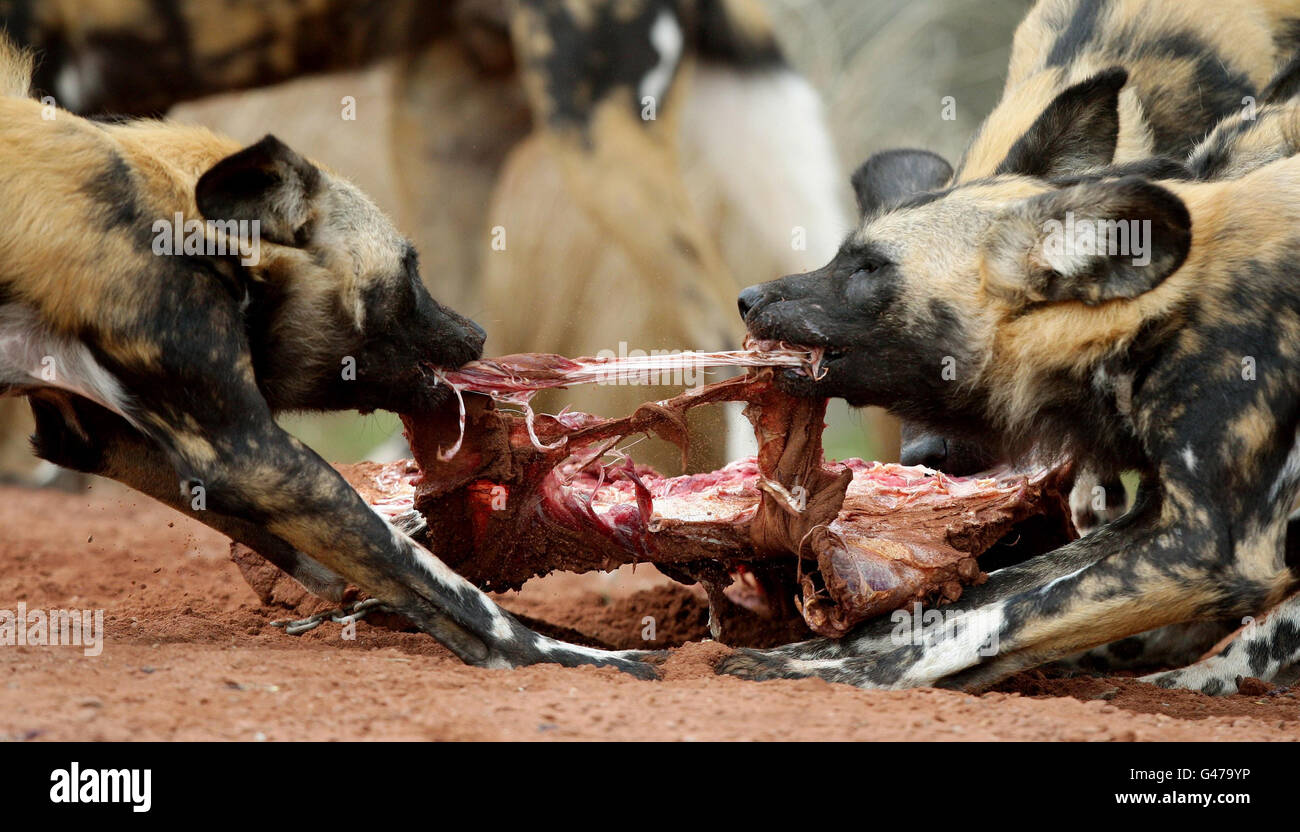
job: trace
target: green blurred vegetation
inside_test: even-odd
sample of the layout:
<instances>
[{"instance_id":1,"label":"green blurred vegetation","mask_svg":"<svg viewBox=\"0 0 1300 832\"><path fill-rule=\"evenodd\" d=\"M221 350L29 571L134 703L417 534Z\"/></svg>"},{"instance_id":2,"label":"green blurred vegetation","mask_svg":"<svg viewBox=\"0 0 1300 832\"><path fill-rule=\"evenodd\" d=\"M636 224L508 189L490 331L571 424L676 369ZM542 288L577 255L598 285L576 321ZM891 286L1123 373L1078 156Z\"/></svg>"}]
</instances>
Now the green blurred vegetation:
<instances>
[{"instance_id":1,"label":"green blurred vegetation","mask_svg":"<svg viewBox=\"0 0 1300 832\"><path fill-rule=\"evenodd\" d=\"M283 414L278 419L279 424L287 431L302 441L329 462L349 463L371 458L375 450L402 431L398 416L387 412L378 411L368 415L351 412L327 414Z\"/></svg>"},{"instance_id":2,"label":"green blurred vegetation","mask_svg":"<svg viewBox=\"0 0 1300 832\"><path fill-rule=\"evenodd\" d=\"M828 427L823 437L824 456L829 460L839 460L856 457L866 460L879 459L886 454L882 441L879 437L873 436L864 423L865 411L851 409L843 400L832 400L828 405L826 421Z\"/></svg>"}]
</instances>

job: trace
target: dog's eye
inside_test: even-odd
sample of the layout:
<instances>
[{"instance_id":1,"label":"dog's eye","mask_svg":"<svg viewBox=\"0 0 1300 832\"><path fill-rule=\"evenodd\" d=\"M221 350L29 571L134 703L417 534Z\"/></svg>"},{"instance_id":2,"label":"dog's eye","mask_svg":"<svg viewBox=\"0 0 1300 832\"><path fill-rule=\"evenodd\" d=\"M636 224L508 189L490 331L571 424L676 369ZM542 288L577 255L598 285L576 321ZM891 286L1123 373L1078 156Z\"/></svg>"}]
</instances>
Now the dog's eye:
<instances>
[{"instance_id":1,"label":"dog's eye","mask_svg":"<svg viewBox=\"0 0 1300 832\"><path fill-rule=\"evenodd\" d=\"M884 265L881 261L867 261L859 265L858 269L852 275L853 279L868 277L880 271Z\"/></svg>"}]
</instances>

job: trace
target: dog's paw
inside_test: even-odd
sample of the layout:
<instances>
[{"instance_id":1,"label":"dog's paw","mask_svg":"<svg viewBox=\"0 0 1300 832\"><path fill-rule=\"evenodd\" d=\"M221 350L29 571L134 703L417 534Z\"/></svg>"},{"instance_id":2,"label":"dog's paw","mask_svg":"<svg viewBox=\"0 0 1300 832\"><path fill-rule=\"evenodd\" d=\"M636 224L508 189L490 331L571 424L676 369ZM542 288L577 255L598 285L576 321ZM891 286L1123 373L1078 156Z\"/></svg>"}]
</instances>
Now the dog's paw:
<instances>
[{"instance_id":1,"label":"dog's paw","mask_svg":"<svg viewBox=\"0 0 1300 832\"><path fill-rule=\"evenodd\" d=\"M660 679L660 670L672 653L668 650L627 650L618 652L610 656L607 665L615 667L620 670L641 679L653 681ZM596 663L601 666L602 660L598 658Z\"/></svg>"},{"instance_id":2,"label":"dog's paw","mask_svg":"<svg viewBox=\"0 0 1300 832\"><path fill-rule=\"evenodd\" d=\"M606 666L613 667L638 679L646 681L658 681L660 677L659 665L663 664L663 659L653 655L647 655L640 658L611 658L607 660L599 660L592 662L598 666Z\"/></svg>"},{"instance_id":3,"label":"dog's paw","mask_svg":"<svg viewBox=\"0 0 1300 832\"><path fill-rule=\"evenodd\" d=\"M653 681L660 679L658 665L662 664L668 655L667 651L639 651L635 650L615 651L589 648L544 638L537 653L508 662L515 667L533 664L553 663L568 667L584 666L611 667L642 680Z\"/></svg>"},{"instance_id":4,"label":"dog's paw","mask_svg":"<svg viewBox=\"0 0 1300 832\"><path fill-rule=\"evenodd\" d=\"M1227 673L1219 673L1202 663L1184 668L1139 677L1139 681L1145 682L1167 689L1181 689L1198 691L1207 695L1216 696L1232 695L1238 692L1241 676Z\"/></svg>"},{"instance_id":5,"label":"dog's paw","mask_svg":"<svg viewBox=\"0 0 1300 832\"><path fill-rule=\"evenodd\" d=\"M667 649L661 649L650 651L639 651L638 660L652 665L658 667L662 667L672 655L672 651Z\"/></svg>"}]
</instances>

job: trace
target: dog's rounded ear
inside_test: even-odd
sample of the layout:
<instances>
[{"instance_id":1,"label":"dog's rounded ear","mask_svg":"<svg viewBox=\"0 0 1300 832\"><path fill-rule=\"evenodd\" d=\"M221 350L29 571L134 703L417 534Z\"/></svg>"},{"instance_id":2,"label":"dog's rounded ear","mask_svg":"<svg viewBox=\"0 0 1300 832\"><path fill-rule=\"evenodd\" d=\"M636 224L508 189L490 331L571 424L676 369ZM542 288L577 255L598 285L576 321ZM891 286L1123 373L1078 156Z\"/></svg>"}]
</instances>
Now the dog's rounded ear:
<instances>
[{"instance_id":1,"label":"dog's rounded ear","mask_svg":"<svg viewBox=\"0 0 1300 832\"><path fill-rule=\"evenodd\" d=\"M1120 67L1112 67L1066 89L1058 95L1013 146L994 172L998 174L1016 174L1047 178L1064 177L1105 166L1113 161L1119 137L1119 94L1129 78L1127 71Z\"/></svg>"},{"instance_id":2,"label":"dog's rounded ear","mask_svg":"<svg viewBox=\"0 0 1300 832\"><path fill-rule=\"evenodd\" d=\"M980 252L984 291L1017 307L1040 302L1077 301L1092 305L1118 299L1134 298L1154 288L1183 264L1191 244L1191 218L1183 201L1165 188L1136 176L1122 179L1079 184L1026 199L1006 211L989 229Z\"/></svg>"},{"instance_id":3,"label":"dog's rounded ear","mask_svg":"<svg viewBox=\"0 0 1300 832\"><path fill-rule=\"evenodd\" d=\"M895 206L911 196L945 187L951 178L954 169L942 157L929 151L908 149L893 149L873 154L856 169L851 180L860 214L863 218Z\"/></svg>"},{"instance_id":4,"label":"dog's rounded ear","mask_svg":"<svg viewBox=\"0 0 1300 832\"><path fill-rule=\"evenodd\" d=\"M260 238L282 245L302 245L301 234L312 214L311 200L321 187L321 171L274 136L269 134L258 142L221 160L201 176L196 187L196 200L199 210L205 218L215 220L258 221Z\"/></svg>"}]
</instances>

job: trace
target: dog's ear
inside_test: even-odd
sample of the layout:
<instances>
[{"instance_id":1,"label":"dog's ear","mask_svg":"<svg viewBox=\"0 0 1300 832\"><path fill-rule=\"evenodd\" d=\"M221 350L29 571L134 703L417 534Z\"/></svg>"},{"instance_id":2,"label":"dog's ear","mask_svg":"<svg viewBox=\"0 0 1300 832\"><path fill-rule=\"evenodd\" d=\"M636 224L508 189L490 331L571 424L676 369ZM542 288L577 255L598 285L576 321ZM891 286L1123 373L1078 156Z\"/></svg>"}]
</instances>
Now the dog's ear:
<instances>
[{"instance_id":1,"label":"dog's ear","mask_svg":"<svg viewBox=\"0 0 1300 832\"><path fill-rule=\"evenodd\" d=\"M1128 78L1127 71L1120 67L1113 67L1072 86L1062 92L1052 101L1024 135L1016 142L996 170L995 174L1017 174L1046 178L1066 176L1108 165L1113 161L1119 134L1119 95Z\"/></svg>"},{"instance_id":2,"label":"dog's ear","mask_svg":"<svg viewBox=\"0 0 1300 832\"><path fill-rule=\"evenodd\" d=\"M282 245L302 245L301 234L311 215L311 200L321 186L321 173L317 168L274 136L269 134L258 142L221 160L201 176L196 187L196 201L200 212L206 219L258 221L260 238Z\"/></svg>"},{"instance_id":3,"label":"dog's ear","mask_svg":"<svg viewBox=\"0 0 1300 832\"><path fill-rule=\"evenodd\" d=\"M875 153L858 167L851 179L861 217L865 217L896 205L912 195L942 188L948 183L954 171L948 162L936 154L925 150L895 149Z\"/></svg>"},{"instance_id":4,"label":"dog's ear","mask_svg":"<svg viewBox=\"0 0 1300 832\"><path fill-rule=\"evenodd\" d=\"M1091 305L1117 299L1133 298L1154 288L1183 264L1191 245L1191 219L1185 204L1172 192L1137 176L1123 179L1079 184L1026 199L1008 210L994 222L983 242L980 254L984 291L1017 307L1040 302L1078 301Z\"/></svg>"}]
</instances>

